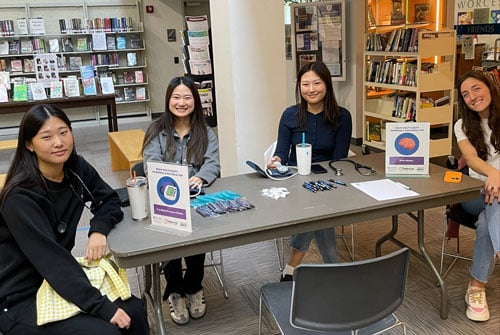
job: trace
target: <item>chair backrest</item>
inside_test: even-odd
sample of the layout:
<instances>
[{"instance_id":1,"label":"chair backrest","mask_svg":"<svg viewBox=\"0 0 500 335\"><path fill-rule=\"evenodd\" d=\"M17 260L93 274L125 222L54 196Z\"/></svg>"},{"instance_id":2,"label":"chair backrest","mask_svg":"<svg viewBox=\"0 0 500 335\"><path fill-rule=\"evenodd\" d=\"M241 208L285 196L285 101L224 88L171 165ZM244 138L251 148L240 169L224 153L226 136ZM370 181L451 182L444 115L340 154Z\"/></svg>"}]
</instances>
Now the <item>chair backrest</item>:
<instances>
[{"instance_id":1,"label":"chair backrest","mask_svg":"<svg viewBox=\"0 0 500 335\"><path fill-rule=\"evenodd\" d=\"M383 319L397 309L403 301L408 269L409 255L409 248L404 248L387 255L371 259L353 262L328 264L302 264L295 269L291 305L290 322L295 327L318 331L338 331L358 329L372 324Z\"/></svg>"}]
</instances>

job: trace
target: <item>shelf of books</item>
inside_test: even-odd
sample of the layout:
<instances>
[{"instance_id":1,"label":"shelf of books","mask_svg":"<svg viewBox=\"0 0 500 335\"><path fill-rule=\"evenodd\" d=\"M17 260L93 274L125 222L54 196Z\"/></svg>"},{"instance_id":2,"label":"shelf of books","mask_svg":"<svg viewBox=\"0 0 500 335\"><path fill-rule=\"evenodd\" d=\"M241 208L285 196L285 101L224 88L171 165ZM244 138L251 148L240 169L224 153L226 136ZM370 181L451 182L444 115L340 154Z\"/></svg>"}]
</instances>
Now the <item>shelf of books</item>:
<instances>
[{"instance_id":1,"label":"shelf of books","mask_svg":"<svg viewBox=\"0 0 500 335\"><path fill-rule=\"evenodd\" d=\"M385 149L385 123L390 122L429 122L431 128L430 137L430 157L443 156L451 153L454 89L455 50L456 38L455 31L431 31L414 28L397 28L388 33L367 33L366 38L366 50L364 54L364 71L366 75L363 85L364 89L363 114L364 121L363 144L380 149Z\"/></svg>"},{"instance_id":2,"label":"shelf of books","mask_svg":"<svg viewBox=\"0 0 500 335\"><path fill-rule=\"evenodd\" d=\"M126 0L115 4L103 4L91 3L72 4L56 3L32 6L28 3L15 6L0 5L0 103L11 101L42 100L50 104L50 99L67 96L84 95L111 94L115 95L118 116L150 116L147 68L140 3ZM83 112L81 119L88 120L93 118L98 121L107 118L107 110L92 106L87 113ZM103 12L110 16L103 17Z\"/></svg>"},{"instance_id":3,"label":"shelf of books","mask_svg":"<svg viewBox=\"0 0 500 335\"><path fill-rule=\"evenodd\" d=\"M204 115L208 125L215 128L217 124L215 92L212 55L210 39L210 33L208 23L208 18L205 14L201 16L185 16L186 29L183 33L183 62L185 75L191 77L198 85L198 90L202 103Z\"/></svg>"}]
</instances>

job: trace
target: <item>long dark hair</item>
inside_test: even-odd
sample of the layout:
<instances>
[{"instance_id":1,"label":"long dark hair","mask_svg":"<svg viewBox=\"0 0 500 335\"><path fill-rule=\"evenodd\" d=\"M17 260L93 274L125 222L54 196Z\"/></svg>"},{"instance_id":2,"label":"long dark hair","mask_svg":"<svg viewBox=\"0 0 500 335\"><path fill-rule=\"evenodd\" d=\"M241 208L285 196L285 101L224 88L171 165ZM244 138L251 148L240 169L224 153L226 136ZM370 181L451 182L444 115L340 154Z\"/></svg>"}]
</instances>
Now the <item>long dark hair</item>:
<instances>
[{"instance_id":1,"label":"long dark hair","mask_svg":"<svg viewBox=\"0 0 500 335\"><path fill-rule=\"evenodd\" d=\"M182 84L189 88L193 96L195 104L194 110L190 115L190 119L191 135L187 145L187 159L188 163L193 163L197 165L203 164L204 158L204 154L208 145L208 138L207 125L203 113L202 103L195 83L190 77L176 77L171 80L166 89L165 102L165 111L157 120L153 121L146 132L143 144L142 151L150 141L164 131L167 137L166 160L171 159L175 155L176 149L176 145L174 139L175 121L175 117L169 108L169 102L173 92L176 87Z\"/></svg>"},{"instance_id":2,"label":"long dark hair","mask_svg":"<svg viewBox=\"0 0 500 335\"><path fill-rule=\"evenodd\" d=\"M487 160L488 154L488 148L484 138L483 131L481 127L480 117L478 113L470 109L465 102L461 93L460 94L461 85L466 79L473 78L484 83L489 90L491 97L490 110L488 118L488 126L492 131L490 141L497 152L500 152L500 90L498 86L490 80L488 76L478 71L468 71L458 81L459 94L458 101L460 115L462 119L462 127L468 139L476 150L479 157L484 160Z\"/></svg>"},{"instance_id":3,"label":"long dark hair","mask_svg":"<svg viewBox=\"0 0 500 335\"><path fill-rule=\"evenodd\" d=\"M326 94L324 100L325 121L331 125L333 129L336 129L339 123L339 108L335 96L330 72L327 67L323 62L317 61L318 62L309 63L303 66L298 73L296 85L297 119L298 128L303 128L306 126L307 110L307 102L302 95L300 88L301 88L300 84L302 76L307 72L312 71L319 76L326 86Z\"/></svg>"},{"instance_id":4,"label":"long dark hair","mask_svg":"<svg viewBox=\"0 0 500 335\"><path fill-rule=\"evenodd\" d=\"M39 104L33 106L23 117L19 127L18 142L14 157L7 174L5 185L0 194L0 204L3 204L5 198L8 192L13 188L17 186L21 186L27 188L31 188L38 185L45 189L45 184L42 179L42 175L39 169L37 157L35 153L27 149L27 145L34 138L41 128L49 118L55 117L61 120L72 130L71 122L67 116L61 109L49 104ZM64 168L76 169L78 158L74 144L73 149L68 159L64 164Z\"/></svg>"}]
</instances>

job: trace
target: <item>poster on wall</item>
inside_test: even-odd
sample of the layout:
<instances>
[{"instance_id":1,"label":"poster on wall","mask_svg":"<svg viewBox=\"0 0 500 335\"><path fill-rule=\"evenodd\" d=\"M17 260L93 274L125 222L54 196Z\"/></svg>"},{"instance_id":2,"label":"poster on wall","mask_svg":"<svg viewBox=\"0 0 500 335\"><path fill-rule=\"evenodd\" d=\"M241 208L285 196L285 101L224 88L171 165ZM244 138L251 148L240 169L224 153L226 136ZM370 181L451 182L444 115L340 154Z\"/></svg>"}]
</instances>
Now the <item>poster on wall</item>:
<instances>
[{"instance_id":1,"label":"poster on wall","mask_svg":"<svg viewBox=\"0 0 500 335\"><path fill-rule=\"evenodd\" d=\"M324 1L317 3L307 3L295 4L291 6L292 28L292 34L294 35L292 49L292 56L295 60L297 73L305 64L316 61L323 61L330 71L333 81L346 81L346 50L344 34L345 34L345 7L344 0L336 0L334 1Z\"/></svg>"},{"instance_id":2,"label":"poster on wall","mask_svg":"<svg viewBox=\"0 0 500 335\"><path fill-rule=\"evenodd\" d=\"M402 123L396 122L386 122L386 154L385 161L386 171L385 169L386 176L420 176L425 177L429 175L429 152L430 122L406 122Z\"/></svg>"},{"instance_id":3,"label":"poster on wall","mask_svg":"<svg viewBox=\"0 0 500 335\"><path fill-rule=\"evenodd\" d=\"M461 0L457 0L455 3L455 28L457 31L457 36L462 35L487 35L500 34L500 12L498 0L469 1Z\"/></svg>"}]
</instances>

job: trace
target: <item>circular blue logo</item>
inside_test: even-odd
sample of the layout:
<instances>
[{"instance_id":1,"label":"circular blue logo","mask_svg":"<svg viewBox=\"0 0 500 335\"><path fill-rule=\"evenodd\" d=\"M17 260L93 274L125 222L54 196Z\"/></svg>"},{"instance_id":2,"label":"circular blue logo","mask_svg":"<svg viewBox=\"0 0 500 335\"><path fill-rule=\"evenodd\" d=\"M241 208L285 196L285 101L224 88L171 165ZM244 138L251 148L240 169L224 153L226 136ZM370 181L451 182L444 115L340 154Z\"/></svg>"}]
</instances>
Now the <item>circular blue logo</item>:
<instances>
[{"instance_id":1,"label":"circular blue logo","mask_svg":"<svg viewBox=\"0 0 500 335\"><path fill-rule=\"evenodd\" d=\"M410 155L416 152L419 148L419 141L417 137L413 134L411 133L403 133L398 136L395 140L394 146L398 153L402 155Z\"/></svg>"},{"instance_id":2,"label":"circular blue logo","mask_svg":"<svg viewBox=\"0 0 500 335\"><path fill-rule=\"evenodd\" d=\"M167 176L160 178L157 184L157 193L159 197L165 204L169 205L173 205L178 202L180 195L180 189L177 183L170 177Z\"/></svg>"}]
</instances>

